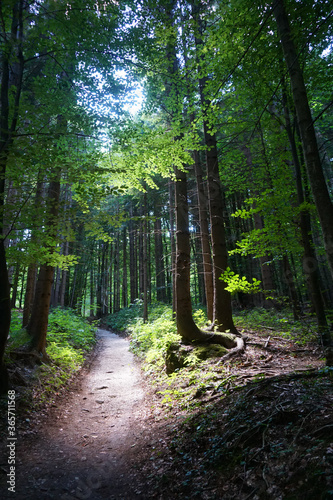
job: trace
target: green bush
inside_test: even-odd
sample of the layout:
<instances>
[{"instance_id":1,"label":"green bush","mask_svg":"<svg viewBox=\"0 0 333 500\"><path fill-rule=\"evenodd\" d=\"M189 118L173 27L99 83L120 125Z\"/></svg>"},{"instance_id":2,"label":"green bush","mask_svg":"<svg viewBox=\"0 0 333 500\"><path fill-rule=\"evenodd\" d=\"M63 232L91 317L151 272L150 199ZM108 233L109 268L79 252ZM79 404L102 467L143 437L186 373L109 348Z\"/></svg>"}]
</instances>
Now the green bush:
<instances>
[{"instance_id":1,"label":"green bush","mask_svg":"<svg viewBox=\"0 0 333 500\"><path fill-rule=\"evenodd\" d=\"M138 318L135 323L133 321L129 329L131 337L131 348L134 353L142 357L149 364L155 364L158 366L164 366L164 357L167 349L171 343L179 341L180 337L177 333L175 321L172 318L172 312L170 307L165 305L157 304L150 310L150 320L146 323L143 322L142 318Z\"/></svg>"},{"instance_id":2,"label":"green bush","mask_svg":"<svg viewBox=\"0 0 333 500\"><path fill-rule=\"evenodd\" d=\"M74 311L70 309L66 309L56 308L51 311L49 318L47 338L49 342L54 342L60 345L68 346L69 345L76 349L85 349L89 350L95 342L95 334L96 328L94 324L90 325L86 320L81 317L76 315Z\"/></svg>"},{"instance_id":3,"label":"green bush","mask_svg":"<svg viewBox=\"0 0 333 500\"><path fill-rule=\"evenodd\" d=\"M143 303L141 300L137 299L133 305L132 303L129 307L121 309L119 312L109 315L105 320L107 325L112 329L119 332L128 332L128 330L131 326L131 324L136 322L137 318L142 317L143 313Z\"/></svg>"}]
</instances>

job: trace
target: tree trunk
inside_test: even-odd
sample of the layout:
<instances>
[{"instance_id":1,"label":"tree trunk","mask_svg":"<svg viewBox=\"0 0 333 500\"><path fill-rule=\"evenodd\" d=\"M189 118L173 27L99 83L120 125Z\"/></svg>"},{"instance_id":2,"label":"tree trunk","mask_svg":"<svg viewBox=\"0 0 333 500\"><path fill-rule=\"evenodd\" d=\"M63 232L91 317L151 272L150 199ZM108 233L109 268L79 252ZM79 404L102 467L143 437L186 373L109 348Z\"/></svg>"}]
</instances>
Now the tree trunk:
<instances>
[{"instance_id":1,"label":"tree trunk","mask_svg":"<svg viewBox=\"0 0 333 500\"><path fill-rule=\"evenodd\" d=\"M167 302L166 291L165 271L164 260L164 256L161 224L160 211L158 205L155 199L154 210L154 230L155 252L155 264L156 286L156 297L157 301L163 302Z\"/></svg>"},{"instance_id":2,"label":"tree trunk","mask_svg":"<svg viewBox=\"0 0 333 500\"><path fill-rule=\"evenodd\" d=\"M136 228L133 220L130 220L129 225L129 240L130 274L130 303L133 304L138 297L137 280L137 269L136 246ZM131 204L130 211L130 217L133 218L136 214Z\"/></svg>"},{"instance_id":3,"label":"tree trunk","mask_svg":"<svg viewBox=\"0 0 333 500\"><path fill-rule=\"evenodd\" d=\"M176 171L175 194L176 230L176 281L175 285L176 293L176 313L177 329L182 338L189 341L197 340L202 338L200 331L194 322L192 315L192 308L190 292L190 239L188 215L187 188L186 173L177 169Z\"/></svg>"},{"instance_id":4,"label":"tree trunk","mask_svg":"<svg viewBox=\"0 0 333 500\"><path fill-rule=\"evenodd\" d=\"M101 243L100 243L97 250L98 252L98 264L97 277L97 281L96 302L97 302L96 309L96 317L101 319L102 315L102 262L101 255L102 251L101 247Z\"/></svg>"},{"instance_id":5,"label":"tree trunk","mask_svg":"<svg viewBox=\"0 0 333 500\"><path fill-rule=\"evenodd\" d=\"M113 253L113 244L111 241L110 248L110 253L109 257L110 261L109 278L109 309L111 315L113 312L113 274L114 270Z\"/></svg>"},{"instance_id":6,"label":"tree trunk","mask_svg":"<svg viewBox=\"0 0 333 500\"><path fill-rule=\"evenodd\" d=\"M292 92L303 149L306 169L312 193L319 217L324 238L324 243L327 257L332 277L333 277L333 205L330 198L322 167L314 126L308 101L307 93L302 72L290 27L288 17L283 0L278 0L274 5L274 13L285 59L291 82Z\"/></svg>"},{"instance_id":7,"label":"tree trunk","mask_svg":"<svg viewBox=\"0 0 333 500\"><path fill-rule=\"evenodd\" d=\"M228 268L228 256L227 252L225 230L223 218L224 206L223 200L224 200L220 184L216 144L216 139L215 135L210 135L206 122L204 120L204 127L205 143L207 147L206 153L207 169L208 196L210 213L211 231L213 266L214 302L213 320L215 325L217 325L220 331L224 331L228 330L233 333L237 333L237 330L233 323L231 301L231 294L225 289L226 285L220 278L221 274Z\"/></svg>"},{"instance_id":8,"label":"tree trunk","mask_svg":"<svg viewBox=\"0 0 333 500\"><path fill-rule=\"evenodd\" d=\"M127 232L126 225L123 229L123 272L122 279L123 283L122 290L122 305L125 309L128 305L128 300L127 271Z\"/></svg>"},{"instance_id":9,"label":"tree trunk","mask_svg":"<svg viewBox=\"0 0 333 500\"><path fill-rule=\"evenodd\" d=\"M114 264L114 285L113 308L113 312L119 312L120 308L120 280L119 257L119 233L117 233L117 235L115 239L114 256L113 262Z\"/></svg>"},{"instance_id":10,"label":"tree trunk","mask_svg":"<svg viewBox=\"0 0 333 500\"><path fill-rule=\"evenodd\" d=\"M175 197L176 225L176 289L176 314L177 330L180 336L186 341L196 341L216 343L223 345L227 348L232 348L237 347L237 339L232 335L206 332L199 329L193 320L190 287L190 240L188 210L186 173L176 168Z\"/></svg>"},{"instance_id":11,"label":"tree trunk","mask_svg":"<svg viewBox=\"0 0 333 500\"><path fill-rule=\"evenodd\" d=\"M54 273L54 267L45 264L41 266L39 273L36 286L35 297L30 320L27 329L32 338L31 343L31 347L39 353L41 354L42 358L47 359L46 350L46 336L48 324L48 319L51 295Z\"/></svg>"},{"instance_id":12,"label":"tree trunk","mask_svg":"<svg viewBox=\"0 0 333 500\"><path fill-rule=\"evenodd\" d=\"M59 301L60 307L64 307L65 303L66 284L67 284L68 271L66 269L62 269L61 274L61 280L59 292ZM70 242L66 241L63 246L63 255L66 256L68 255L69 247L69 243Z\"/></svg>"},{"instance_id":13,"label":"tree trunk","mask_svg":"<svg viewBox=\"0 0 333 500\"><path fill-rule=\"evenodd\" d=\"M142 233L142 237L143 241L142 245L143 267L143 320L145 324L148 320L148 250L147 246L148 234L147 206L147 192L144 193L143 214L144 218L143 222Z\"/></svg>"},{"instance_id":14,"label":"tree trunk","mask_svg":"<svg viewBox=\"0 0 333 500\"><path fill-rule=\"evenodd\" d=\"M231 302L231 295L226 289L226 284L220 279L221 275L228 267L228 257L226 245L226 239L223 215L225 209L224 198L221 187L220 181L217 148L216 135L210 129L205 116L205 110L209 109L211 103L206 94L207 77L199 77L199 88L203 117L204 136L207 173L207 187L211 229L214 295L213 308L213 323L217 326L220 331L238 332L233 322ZM194 0L192 4L192 13L197 25L198 34L202 37L195 36L195 43L199 65L199 75L202 70L201 66L202 56L199 52L203 44L202 33L203 35L203 24L200 17L201 4L200 0Z\"/></svg>"},{"instance_id":15,"label":"tree trunk","mask_svg":"<svg viewBox=\"0 0 333 500\"><path fill-rule=\"evenodd\" d=\"M25 6L23 0L13 3L11 33L4 33L1 26L0 33L2 40L1 62L0 121L0 225L1 229L0 246L0 393L7 391L8 375L3 360L4 353L9 331L11 318L10 297L10 289L4 237L4 206L6 171L10 148L13 141L13 134L16 130L19 112L19 107L22 85L24 61L22 50L23 32L23 14ZM0 18L6 15L2 10L2 5L0 2ZM9 71L15 65L16 71ZM11 100L9 97L11 93Z\"/></svg>"},{"instance_id":16,"label":"tree trunk","mask_svg":"<svg viewBox=\"0 0 333 500\"><path fill-rule=\"evenodd\" d=\"M307 284L309 288L311 301L315 310L319 330L326 330L328 326L327 323L323 298L321 293L319 267L315 252L315 248L312 236L311 221L310 213L304 208L300 213L300 226L302 241L302 245L304 249L303 262L303 270L305 274ZM291 127L289 111L285 89L283 87L283 97L284 111L286 123L286 129L292 154L296 180L297 198L298 203L301 207L305 200L302 178L301 166L297 149L295 138Z\"/></svg>"},{"instance_id":17,"label":"tree trunk","mask_svg":"<svg viewBox=\"0 0 333 500\"><path fill-rule=\"evenodd\" d=\"M18 285L20 273L21 268L20 263L16 263L16 264L13 283L12 287L11 306L11 308L16 308L16 301L17 297Z\"/></svg>"},{"instance_id":18,"label":"tree trunk","mask_svg":"<svg viewBox=\"0 0 333 500\"><path fill-rule=\"evenodd\" d=\"M203 176L199 158L199 154L196 150L194 153L194 163L198 198L200 231L200 232L203 261L204 277L207 312L207 317L209 321L213 322L213 302L214 296L212 263L211 258L211 251L209 237L209 232L207 210L207 200L204 188Z\"/></svg>"},{"instance_id":19,"label":"tree trunk","mask_svg":"<svg viewBox=\"0 0 333 500\"><path fill-rule=\"evenodd\" d=\"M175 209L174 204L174 194L172 188L172 183L169 179L168 189L169 187L169 207L170 229L170 234L171 256L171 280L172 302L172 307L173 317L175 317L176 311L176 245L175 230L174 225L175 227L174 212Z\"/></svg>"},{"instance_id":20,"label":"tree trunk","mask_svg":"<svg viewBox=\"0 0 333 500\"><path fill-rule=\"evenodd\" d=\"M46 338L52 286L54 275L54 267L47 264L43 264L40 269L37 282L33 306L30 320L27 326L27 330L32 338L31 343L31 347L43 356L41 357L47 359L46 350ZM59 210L60 188L60 169L56 174L56 178L50 182L48 193L48 200L50 205L47 224L49 228L49 237L53 239L57 233L57 219ZM49 252L53 251L52 245Z\"/></svg>"}]
</instances>

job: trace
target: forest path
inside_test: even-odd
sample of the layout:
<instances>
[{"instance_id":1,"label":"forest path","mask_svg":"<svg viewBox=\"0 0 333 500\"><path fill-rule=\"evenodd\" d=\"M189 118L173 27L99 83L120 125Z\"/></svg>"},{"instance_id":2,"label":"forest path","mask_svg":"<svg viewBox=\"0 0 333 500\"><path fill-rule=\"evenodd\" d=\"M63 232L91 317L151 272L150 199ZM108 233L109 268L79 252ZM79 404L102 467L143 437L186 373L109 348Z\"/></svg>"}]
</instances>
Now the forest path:
<instances>
[{"instance_id":1,"label":"forest path","mask_svg":"<svg viewBox=\"0 0 333 500\"><path fill-rule=\"evenodd\" d=\"M137 444L143 431L146 412L145 393L139 367L135 363L134 356L128 349L129 345L128 341L106 330L99 329L98 334L99 342L89 371L81 380L77 389L72 389L66 400L62 400L57 408L53 408L46 420L38 428L38 434L23 438L21 443L18 435L16 454L16 490L14 494L6 490L4 498L14 498L18 500L55 499L59 500L82 499L98 500L103 499L113 500L145 498L136 488L136 475L130 466L140 448Z\"/></svg>"}]
</instances>

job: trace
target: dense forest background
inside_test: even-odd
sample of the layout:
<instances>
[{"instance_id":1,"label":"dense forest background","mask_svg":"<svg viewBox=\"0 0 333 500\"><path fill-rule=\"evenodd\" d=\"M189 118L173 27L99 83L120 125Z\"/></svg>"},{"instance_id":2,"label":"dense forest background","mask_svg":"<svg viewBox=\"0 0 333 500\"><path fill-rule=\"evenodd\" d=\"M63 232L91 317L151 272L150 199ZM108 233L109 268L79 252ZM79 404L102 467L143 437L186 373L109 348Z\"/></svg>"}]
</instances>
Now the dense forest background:
<instances>
[{"instance_id":1,"label":"dense forest background","mask_svg":"<svg viewBox=\"0 0 333 500\"><path fill-rule=\"evenodd\" d=\"M191 307L198 304L207 307L207 318L219 331L235 334L215 337L227 347L235 347L238 333L231 314L234 308L266 307L273 308L291 307L295 319L310 313L316 317L323 347L329 348L333 298L332 113L332 4L328 1L259 1L148 0L117 2L47 0L43 1L7 0L0 4L1 82L0 109L0 206L2 237L0 241L0 356L2 360L8 335L12 308L23 309L23 326L28 329L34 349L45 356L49 307L70 307L82 315L100 318L142 300L144 320L148 319L148 304L156 301L172 304L179 332L186 340L205 339L208 334L195 326Z\"/></svg>"}]
</instances>

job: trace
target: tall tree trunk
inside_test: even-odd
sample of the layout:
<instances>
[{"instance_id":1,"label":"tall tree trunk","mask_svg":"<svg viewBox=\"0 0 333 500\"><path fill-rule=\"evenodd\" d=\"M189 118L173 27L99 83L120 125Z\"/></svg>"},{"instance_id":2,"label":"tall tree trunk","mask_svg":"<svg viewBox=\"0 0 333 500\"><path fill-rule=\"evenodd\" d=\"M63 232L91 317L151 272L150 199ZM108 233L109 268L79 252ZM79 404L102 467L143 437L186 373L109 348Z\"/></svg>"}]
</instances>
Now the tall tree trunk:
<instances>
[{"instance_id":1,"label":"tall tree trunk","mask_svg":"<svg viewBox=\"0 0 333 500\"><path fill-rule=\"evenodd\" d=\"M278 0L274 5L274 13L281 42L284 56L290 77L293 97L300 134L302 143L306 169L314 201L316 206L322 229L326 254L332 277L333 277L333 205L328 190L323 171L314 127L308 100L307 92L294 41L291 31L287 14L283 0ZM329 336L325 339L325 343L331 344Z\"/></svg>"},{"instance_id":2,"label":"tall tree trunk","mask_svg":"<svg viewBox=\"0 0 333 500\"><path fill-rule=\"evenodd\" d=\"M238 333L233 321L231 302L231 294L227 291L225 282L220 279L221 275L228 267L228 255L226 245L225 227L223 218L224 208L224 197L221 188L219 174L216 141L215 134L211 135L205 120L204 121L204 131L206 150L208 196L210 216L213 266L214 300L213 320L220 331L224 331L228 330L233 333Z\"/></svg>"},{"instance_id":3,"label":"tall tree trunk","mask_svg":"<svg viewBox=\"0 0 333 500\"><path fill-rule=\"evenodd\" d=\"M198 198L200 231L201 244L203 260L204 277L207 312L207 317L209 321L213 322L213 301L214 297L213 274L211 256L211 251L209 237L208 217L207 210L207 198L205 193L202 169L200 163L199 154L196 150L194 153L194 163Z\"/></svg>"},{"instance_id":4,"label":"tall tree trunk","mask_svg":"<svg viewBox=\"0 0 333 500\"><path fill-rule=\"evenodd\" d=\"M233 321L231 302L231 295L226 289L226 283L220 279L221 275L228 267L228 255L227 251L225 229L223 217L225 208L224 199L221 187L219 171L216 136L210 128L205 116L206 111L212 105L206 94L206 89L208 78L199 76L199 88L203 117L204 136L206 161L207 179L207 190L210 216L213 270L214 299L213 304L213 321L220 331L227 331L238 333ZM200 36L195 36L195 44L198 55L199 69L198 67L199 75L202 70L201 65L201 60L202 56L199 52L203 45L203 24L200 16L201 0L193 0L192 7L192 11L193 17L197 24L197 32Z\"/></svg>"},{"instance_id":5,"label":"tall tree trunk","mask_svg":"<svg viewBox=\"0 0 333 500\"><path fill-rule=\"evenodd\" d=\"M37 266L36 262L30 262L28 269L26 287L24 302L22 325L23 328L27 326L28 324L32 309L34 299L35 289L37 277ZM43 183L43 174L40 168L38 173L36 191L34 201L34 205L36 209L45 202L43 198L47 198L45 192L43 197L44 188ZM37 243L37 237L36 232L32 229L31 240L32 243Z\"/></svg>"},{"instance_id":6,"label":"tall tree trunk","mask_svg":"<svg viewBox=\"0 0 333 500\"><path fill-rule=\"evenodd\" d=\"M166 292L165 271L164 260L164 251L163 247L162 234L160 212L158 204L155 199L154 210L154 230L155 252L155 263L156 285L156 297L157 301L165 302L167 301Z\"/></svg>"},{"instance_id":7,"label":"tall tree trunk","mask_svg":"<svg viewBox=\"0 0 333 500\"><path fill-rule=\"evenodd\" d=\"M125 309L128 305L128 288L127 279L128 281L127 272L127 232L126 225L123 229L123 272L122 299L122 305Z\"/></svg>"},{"instance_id":8,"label":"tall tree trunk","mask_svg":"<svg viewBox=\"0 0 333 500\"><path fill-rule=\"evenodd\" d=\"M5 187L7 163L10 149L17 126L22 85L24 61L22 50L23 32L23 15L25 3L21 0L12 4L12 22L10 34L3 32L1 22L0 33L2 40L1 62L0 121L0 225L1 229L0 246L0 393L7 391L8 375L3 360L4 353L9 331L11 318L10 295L10 289L5 247L4 220L4 205ZM0 17L4 18L7 14L3 10L2 2L0 4ZM15 71L10 71L15 67ZM11 101L9 97L11 93Z\"/></svg>"},{"instance_id":9,"label":"tall tree trunk","mask_svg":"<svg viewBox=\"0 0 333 500\"><path fill-rule=\"evenodd\" d=\"M148 249L147 245L148 235L148 230L147 207L147 194L145 191L143 202L143 215L144 217L142 230L143 245L142 243L143 248L142 252L143 258L143 321L146 322L148 321Z\"/></svg>"},{"instance_id":10,"label":"tall tree trunk","mask_svg":"<svg viewBox=\"0 0 333 500\"><path fill-rule=\"evenodd\" d=\"M175 228L174 209L175 211L174 200L174 194L172 188L172 182L173 181L169 180L168 189L169 187L169 208L170 230L171 257L171 281L172 303L172 307L173 317L175 317L176 311L176 247Z\"/></svg>"},{"instance_id":11,"label":"tall tree trunk","mask_svg":"<svg viewBox=\"0 0 333 500\"><path fill-rule=\"evenodd\" d=\"M112 314L113 312L113 281L114 263L113 258L114 260L113 248L113 244L111 241L110 248L110 252L109 259L110 263L109 268L109 282L108 286L109 290L109 313Z\"/></svg>"},{"instance_id":12,"label":"tall tree trunk","mask_svg":"<svg viewBox=\"0 0 333 500\"><path fill-rule=\"evenodd\" d=\"M16 263L16 264L13 283L12 287L11 306L11 308L15 308L16 307L16 303L18 287L19 278L20 274L20 270L21 268L20 263Z\"/></svg>"},{"instance_id":13,"label":"tall tree trunk","mask_svg":"<svg viewBox=\"0 0 333 500\"><path fill-rule=\"evenodd\" d=\"M68 276L68 272L66 269L62 269L61 274L61 280L59 292L59 301L60 307L64 307L65 305L65 296L67 280ZM69 247L69 243L67 240L63 245L63 255L66 256L68 255Z\"/></svg>"},{"instance_id":14,"label":"tall tree trunk","mask_svg":"<svg viewBox=\"0 0 333 500\"><path fill-rule=\"evenodd\" d=\"M309 288L311 301L314 307L319 329L324 330L328 328L326 317L323 298L321 293L319 267L315 252L315 248L312 236L311 219L309 211L303 208L300 213L300 226L302 241L302 245L304 249L303 262L303 270L305 274L307 284ZM290 121L290 116L285 88L283 88L283 96L284 112L286 123L286 129L292 154L293 162L295 171L297 195L298 206L302 206L305 200L302 178L302 171L296 144Z\"/></svg>"},{"instance_id":15,"label":"tall tree trunk","mask_svg":"<svg viewBox=\"0 0 333 500\"><path fill-rule=\"evenodd\" d=\"M119 234L118 231L115 239L114 256L113 262L114 262L114 287L113 306L113 312L119 312L120 308L120 280L119 257Z\"/></svg>"},{"instance_id":16,"label":"tall tree trunk","mask_svg":"<svg viewBox=\"0 0 333 500\"><path fill-rule=\"evenodd\" d=\"M102 316L102 257L101 255L102 251L101 244L102 246L101 242L98 246L98 261L97 282L96 300L97 304L96 309L96 314L97 318L101 318Z\"/></svg>"},{"instance_id":17,"label":"tall tree trunk","mask_svg":"<svg viewBox=\"0 0 333 500\"><path fill-rule=\"evenodd\" d=\"M186 173L178 169L175 169L176 176L175 189L176 234L176 271L175 275L176 281L175 285L176 291L176 315L177 331L182 338L187 341L196 341L218 343L223 345L228 348L232 348L237 346L237 339L224 334L206 332L199 329L193 320L190 287L190 239L188 210Z\"/></svg>"},{"instance_id":18,"label":"tall tree trunk","mask_svg":"<svg viewBox=\"0 0 333 500\"><path fill-rule=\"evenodd\" d=\"M47 358L46 351L46 338L51 295L52 286L54 275L54 267L47 264L43 264L40 269L37 282L33 306L30 320L27 326L27 330L32 337L31 344L32 348L42 355L43 358ZM49 183L48 198L50 205L48 217L48 225L50 237L55 239L57 232L57 219L59 210L60 188L60 170L58 171L55 179ZM54 250L50 247L50 253Z\"/></svg>"},{"instance_id":19,"label":"tall tree trunk","mask_svg":"<svg viewBox=\"0 0 333 500\"><path fill-rule=\"evenodd\" d=\"M190 291L190 240L187 195L187 186L186 173L176 168L175 197L176 227L176 278L175 282L176 302L176 313L177 329L182 338L191 341L199 339L201 340L202 336L200 331L194 322L192 315L192 307Z\"/></svg>"},{"instance_id":20,"label":"tall tree trunk","mask_svg":"<svg viewBox=\"0 0 333 500\"><path fill-rule=\"evenodd\" d=\"M130 274L130 303L133 304L138 297L137 282L137 267L136 248L137 244L136 239L136 228L134 223L133 218L136 214L134 209L132 205L130 207L130 216L131 218L129 224L129 240Z\"/></svg>"}]
</instances>

